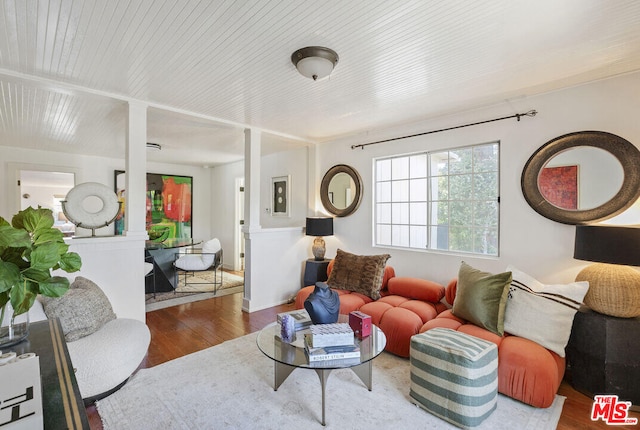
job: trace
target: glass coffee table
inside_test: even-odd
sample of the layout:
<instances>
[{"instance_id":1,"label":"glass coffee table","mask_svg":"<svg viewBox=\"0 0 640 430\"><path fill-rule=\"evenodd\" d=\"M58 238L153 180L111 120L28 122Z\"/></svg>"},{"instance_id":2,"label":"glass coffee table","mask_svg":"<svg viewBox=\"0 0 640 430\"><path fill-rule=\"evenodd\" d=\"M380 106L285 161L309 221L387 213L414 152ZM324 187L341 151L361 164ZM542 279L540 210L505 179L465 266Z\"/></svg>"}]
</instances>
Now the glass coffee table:
<instances>
[{"instance_id":1,"label":"glass coffee table","mask_svg":"<svg viewBox=\"0 0 640 430\"><path fill-rule=\"evenodd\" d=\"M371 392L372 388L372 360L382 352L386 345L386 336L377 326L372 325L372 334L362 340L354 338L356 343L360 348L360 359L336 360L329 360L309 363L304 350L304 329L297 332L296 341L290 344L282 342L279 336L281 326L276 321L261 330L257 338L257 345L261 352L274 361L274 390L276 391L292 372L298 368L315 370L320 380L322 391L322 425L325 425L325 390L328 378L333 369L350 368ZM348 316L342 314L337 322L348 322Z\"/></svg>"}]
</instances>

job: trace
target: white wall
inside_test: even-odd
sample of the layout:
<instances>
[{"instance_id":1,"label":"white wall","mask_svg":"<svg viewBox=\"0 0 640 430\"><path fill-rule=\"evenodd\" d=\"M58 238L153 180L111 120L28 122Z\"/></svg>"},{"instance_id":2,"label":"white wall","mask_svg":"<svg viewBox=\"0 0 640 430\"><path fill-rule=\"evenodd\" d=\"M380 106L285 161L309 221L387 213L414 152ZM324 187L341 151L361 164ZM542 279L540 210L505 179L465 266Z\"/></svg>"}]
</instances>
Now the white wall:
<instances>
[{"instance_id":1,"label":"white wall","mask_svg":"<svg viewBox=\"0 0 640 430\"><path fill-rule=\"evenodd\" d=\"M284 303L293 297L300 288L302 281L302 269L309 248L307 238L303 233L301 227L292 227L290 228L279 228L263 229L246 234L247 264L245 272L245 296L243 306L244 310L251 312Z\"/></svg>"},{"instance_id":2,"label":"white wall","mask_svg":"<svg viewBox=\"0 0 640 430\"><path fill-rule=\"evenodd\" d=\"M306 147L261 157L261 178L260 201L261 212L260 223L263 228L274 228L298 226L304 226L307 213L308 167L308 152ZM288 217L278 216L272 216L271 212L272 184L272 177L290 176L290 205Z\"/></svg>"},{"instance_id":3,"label":"white wall","mask_svg":"<svg viewBox=\"0 0 640 430\"><path fill-rule=\"evenodd\" d=\"M23 185L20 187L23 194L28 194L30 197L23 197L21 202L23 207L26 208L30 206L36 208L39 206L53 210L54 208L54 203L53 198L57 195L65 196L68 191L68 187L40 185L41 186L29 185L27 186ZM54 210L54 217L56 214Z\"/></svg>"},{"instance_id":4,"label":"white wall","mask_svg":"<svg viewBox=\"0 0 640 430\"><path fill-rule=\"evenodd\" d=\"M70 245L69 250L78 253L82 259L82 269L78 272L68 274L62 271L57 271L56 275L65 276L72 282L79 275L94 281L104 292L109 299L115 314L121 318L131 318L145 322L144 270L142 264L136 264L144 253L144 240L122 236L117 237L105 237L69 239L64 240Z\"/></svg>"},{"instance_id":5,"label":"white wall","mask_svg":"<svg viewBox=\"0 0 640 430\"><path fill-rule=\"evenodd\" d=\"M416 276L444 283L456 276L462 259L481 269L497 272L512 264L545 282L569 282L586 263L572 259L575 228L543 218L527 205L520 188L520 175L525 162L536 149L551 139L570 132L585 130L609 131L640 146L640 123L635 118L640 111L640 72L536 97L524 97L500 105L420 123L323 144L314 151L311 164L308 152L297 150L264 158L261 168L261 208L269 206L271 177L292 175L292 193L291 218L261 217L263 230L249 234L252 268L248 274L251 290L246 294L245 309L252 311L280 303L299 288L304 260L310 256L310 243L301 230L305 216L322 206L311 198L319 188L319 180L331 166L342 163L351 165L359 171L364 183L362 204L355 214L334 220L334 236L326 238L328 259L333 257L337 248L360 254L391 253L389 262L400 276ZM501 254L496 259L441 253L372 247L372 161L375 157L475 144L496 140L501 141ZM194 176L194 238L219 237L225 249L233 249L235 179L243 175L243 162L207 170L180 166L149 163L148 172ZM52 165L52 170L76 172L76 182L94 181L113 185L113 169L123 169L124 160L110 159L0 147L0 157L4 174L0 175L0 215L6 218L16 213L19 200L14 178L16 165ZM128 260L124 254L119 260L101 264L99 260L87 262L86 268L95 268L96 273L82 273L88 277L114 282L114 291L124 295L115 300L118 307L127 298L143 301L141 290L143 283L142 268ZM352 150L351 145L524 112L535 108L540 113L534 118L514 119ZM124 308L136 315L141 307L136 303ZM626 217L626 222L640 222L635 215ZM116 266L121 273L117 276L111 276ZM131 294L120 289L130 287Z\"/></svg>"},{"instance_id":6,"label":"white wall","mask_svg":"<svg viewBox=\"0 0 640 430\"><path fill-rule=\"evenodd\" d=\"M400 276L416 276L444 283L456 277L461 260L484 270L496 272L503 271L511 264L545 282L569 282L588 263L572 259L575 227L554 222L541 216L528 206L522 195L520 181L522 169L527 160L536 149L551 139L570 132L588 130L600 130L617 134L640 147L640 123L636 118L640 111L640 74L637 73L534 97L525 97L503 104L392 130L344 139L320 145L318 152L320 171L324 172L334 165L341 163L350 165L359 171L364 183L363 201L357 212L351 216L334 220L334 236L327 239L327 258L333 257L337 247L353 253L369 254L391 253L392 257L389 262ZM377 157L427 150L433 150L496 141L501 141L501 162L500 257L487 258L464 255L372 247L372 160ZM361 149L352 150L351 145L422 132L524 112L535 108L539 114L534 118L523 118L519 123L514 119L371 146Z\"/></svg>"},{"instance_id":7,"label":"white wall","mask_svg":"<svg viewBox=\"0 0 640 430\"><path fill-rule=\"evenodd\" d=\"M19 169L45 170L75 173L76 184L87 182L96 182L108 185L111 189L114 185L114 170L124 170L125 160L121 159L57 153L12 147L0 146L0 160L2 160L2 173L0 177L0 190L4 190L0 196L0 216L10 219L20 208L19 188L17 184ZM192 216L195 221L193 228L193 238L202 239L209 237L211 233L210 212L211 174L210 170L188 166L148 162L146 171L150 173L156 173L193 176L193 207ZM110 227L97 230L98 235L112 235L114 228Z\"/></svg>"},{"instance_id":8,"label":"white wall","mask_svg":"<svg viewBox=\"0 0 640 430\"><path fill-rule=\"evenodd\" d=\"M220 240L223 251L224 267L229 269L233 269L233 260L235 255L240 252L238 245L235 240L235 235L238 229L236 211L236 179L244 177L244 164L241 160L240 162L232 163L215 167L211 169L210 212L210 218L212 237L216 237Z\"/></svg>"},{"instance_id":9,"label":"white wall","mask_svg":"<svg viewBox=\"0 0 640 430\"><path fill-rule=\"evenodd\" d=\"M58 275L66 276L71 280L80 275L95 281L105 292L118 316L145 320L144 303L144 242L141 238L101 237L97 238L66 239L70 246L70 250L80 254L83 264L80 272L69 274L62 272ZM97 182L113 187L114 183L114 170L124 170L124 159L119 159L67 154L0 146L0 160L2 160L2 173L0 177L0 216L10 220L20 207L19 189L16 181L20 169L59 171L75 173L76 183ZM193 238L198 239L208 238L211 234L210 210L211 180L211 172L205 169L186 166L157 163L147 163L147 172L192 176L194 181L193 194ZM113 235L113 226L97 230L97 235Z\"/></svg>"},{"instance_id":10,"label":"white wall","mask_svg":"<svg viewBox=\"0 0 640 430\"><path fill-rule=\"evenodd\" d=\"M283 303L290 299L300 287L302 279L302 269L304 262L310 255L310 242L302 231L308 211L308 148L300 148L288 151L261 157L260 176L260 228L255 231L245 233L246 247L245 296L243 307L246 311L251 312ZM229 267L233 253L239 252L234 241L234 232L236 228L236 220L234 207L236 179L243 176L244 162L238 162L212 168L212 230L220 240L225 253L225 266ZM271 177L290 176L291 196L289 217L273 217L265 209L271 209Z\"/></svg>"}]
</instances>

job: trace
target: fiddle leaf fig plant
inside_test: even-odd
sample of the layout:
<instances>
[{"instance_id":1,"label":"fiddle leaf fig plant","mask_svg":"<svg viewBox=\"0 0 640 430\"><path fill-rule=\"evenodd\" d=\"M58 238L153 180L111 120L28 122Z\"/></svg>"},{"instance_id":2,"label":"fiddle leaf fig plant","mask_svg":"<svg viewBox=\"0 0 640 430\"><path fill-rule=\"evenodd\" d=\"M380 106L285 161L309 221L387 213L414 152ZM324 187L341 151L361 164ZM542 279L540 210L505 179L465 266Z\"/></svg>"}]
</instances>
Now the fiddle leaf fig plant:
<instances>
[{"instance_id":1,"label":"fiddle leaf fig plant","mask_svg":"<svg viewBox=\"0 0 640 430\"><path fill-rule=\"evenodd\" d=\"M4 317L6 304L10 302L16 316L27 312L32 306L38 294L50 297L60 297L69 289L69 280L65 277L51 275L51 271L60 269L68 273L77 272L82 265L80 256L76 253L68 251L69 246L64 241L62 231L53 228L54 220L51 209L40 208L36 209L29 207L13 216L10 223L0 216L0 305L1 311L0 322Z\"/></svg>"}]
</instances>

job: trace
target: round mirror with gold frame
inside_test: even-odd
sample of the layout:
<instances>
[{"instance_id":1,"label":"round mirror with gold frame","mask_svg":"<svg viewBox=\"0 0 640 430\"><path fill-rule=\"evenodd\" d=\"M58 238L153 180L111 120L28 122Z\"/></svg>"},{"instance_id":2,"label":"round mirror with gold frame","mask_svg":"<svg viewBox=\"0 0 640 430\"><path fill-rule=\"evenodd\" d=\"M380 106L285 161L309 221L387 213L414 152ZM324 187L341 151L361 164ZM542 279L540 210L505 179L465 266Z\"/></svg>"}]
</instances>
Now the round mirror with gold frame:
<instances>
[{"instance_id":1,"label":"round mirror with gold frame","mask_svg":"<svg viewBox=\"0 0 640 430\"><path fill-rule=\"evenodd\" d=\"M362 199L362 181L360 176L356 170L347 165L339 164L330 168L324 176L321 183L320 195L323 206L327 211L336 216L341 217L350 215L358 209Z\"/></svg>"},{"instance_id":2,"label":"round mirror with gold frame","mask_svg":"<svg viewBox=\"0 0 640 430\"><path fill-rule=\"evenodd\" d=\"M628 141L616 135L600 131L583 131L571 133L555 138L541 146L529 159L525 165L521 179L522 192L527 202L535 211L549 219L566 224L583 224L605 220L623 212L640 198L640 151Z\"/></svg>"}]
</instances>

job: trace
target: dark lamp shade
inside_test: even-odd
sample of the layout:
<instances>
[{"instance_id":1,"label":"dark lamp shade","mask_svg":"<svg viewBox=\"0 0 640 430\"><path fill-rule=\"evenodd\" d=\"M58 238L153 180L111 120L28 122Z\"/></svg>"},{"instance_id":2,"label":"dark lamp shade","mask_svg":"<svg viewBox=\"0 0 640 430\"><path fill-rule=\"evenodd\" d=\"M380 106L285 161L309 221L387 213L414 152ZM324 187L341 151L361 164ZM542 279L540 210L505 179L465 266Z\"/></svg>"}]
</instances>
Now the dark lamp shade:
<instances>
[{"instance_id":1,"label":"dark lamp shade","mask_svg":"<svg viewBox=\"0 0 640 430\"><path fill-rule=\"evenodd\" d=\"M577 225L575 237L574 258L582 260L605 263L636 266L640 266L640 226L592 225Z\"/></svg>"},{"instance_id":2,"label":"dark lamp shade","mask_svg":"<svg viewBox=\"0 0 640 430\"><path fill-rule=\"evenodd\" d=\"M306 217L306 235L311 236L329 236L333 235L333 217Z\"/></svg>"}]
</instances>

